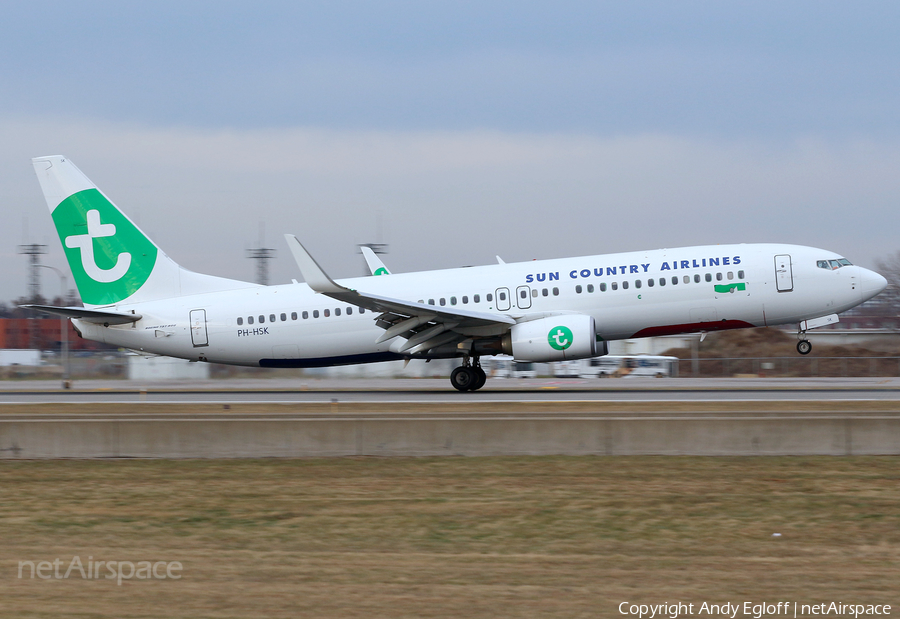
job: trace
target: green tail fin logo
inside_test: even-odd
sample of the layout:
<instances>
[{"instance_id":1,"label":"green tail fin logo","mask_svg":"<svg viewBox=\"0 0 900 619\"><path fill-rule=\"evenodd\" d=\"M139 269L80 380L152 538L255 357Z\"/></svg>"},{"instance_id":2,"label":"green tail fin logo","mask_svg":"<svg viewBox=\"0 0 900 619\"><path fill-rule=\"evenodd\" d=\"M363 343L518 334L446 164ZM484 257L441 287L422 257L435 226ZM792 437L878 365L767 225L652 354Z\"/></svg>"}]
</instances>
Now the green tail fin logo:
<instances>
[{"instance_id":1,"label":"green tail fin logo","mask_svg":"<svg viewBox=\"0 0 900 619\"><path fill-rule=\"evenodd\" d=\"M141 231L96 189L85 189L66 198L53 211L52 216L82 299L86 304L105 305L119 302L134 294L148 279L156 262L158 249Z\"/></svg>"}]
</instances>

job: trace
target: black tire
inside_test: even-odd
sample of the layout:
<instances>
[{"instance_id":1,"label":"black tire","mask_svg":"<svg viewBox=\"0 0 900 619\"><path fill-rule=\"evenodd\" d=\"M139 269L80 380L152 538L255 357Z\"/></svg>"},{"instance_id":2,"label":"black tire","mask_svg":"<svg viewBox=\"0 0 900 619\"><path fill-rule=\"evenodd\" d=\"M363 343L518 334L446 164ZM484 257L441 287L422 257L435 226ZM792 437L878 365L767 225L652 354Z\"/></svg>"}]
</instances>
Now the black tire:
<instances>
[{"instance_id":1,"label":"black tire","mask_svg":"<svg viewBox=\"0 0 900 619\"><path fill-rule=\"evenodd\" d=\"M807 340L800 340L797 345L797 351L802 355L806 355L810 353L812 349L811 343Z\"/></svg>"},{"instance_id":2,"label":"black tire","mask_svg":"<svg viewBox=\"0 0 900 619\"><path fill-rule=\"evenodd\" d=\"M485 371L481 367L472 368L476 376L475 382L470 390L473 391L477 391L485 385L487 377Z\"/></svg>"},{"instance_id":3,"label":"black tire","mask_svg":"<svg viewBox=\"0 0 900 619\"><path fill-rule=\"evenodd\" d=\"M470 368L461 366L454 369L451 374L450 380L453 387L462 392L471 390L476 381L476 373Z\"/></svg>"}]
</instances>

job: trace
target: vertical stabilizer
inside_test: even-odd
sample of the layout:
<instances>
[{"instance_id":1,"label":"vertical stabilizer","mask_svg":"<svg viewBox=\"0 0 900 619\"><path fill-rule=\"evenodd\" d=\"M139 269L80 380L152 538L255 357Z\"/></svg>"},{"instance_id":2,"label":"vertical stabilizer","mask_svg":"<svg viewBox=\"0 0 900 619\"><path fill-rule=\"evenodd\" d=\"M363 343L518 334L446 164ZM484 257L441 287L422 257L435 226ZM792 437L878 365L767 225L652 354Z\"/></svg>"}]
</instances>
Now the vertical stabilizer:
<instances>
[{"instance_id":1,"label":"vertical stabilizer","mask_svg":"<svg viewBox=\"0 0 900 619\"><path fill-rule=\"evenodd\" d=\"M86 307L105 307L125 302L129 303L246 286L250 284L192 273L179 267L95 186L76 166L63 156L46 156L32 160L78 290Z\"/></svg>"}]
</instances>

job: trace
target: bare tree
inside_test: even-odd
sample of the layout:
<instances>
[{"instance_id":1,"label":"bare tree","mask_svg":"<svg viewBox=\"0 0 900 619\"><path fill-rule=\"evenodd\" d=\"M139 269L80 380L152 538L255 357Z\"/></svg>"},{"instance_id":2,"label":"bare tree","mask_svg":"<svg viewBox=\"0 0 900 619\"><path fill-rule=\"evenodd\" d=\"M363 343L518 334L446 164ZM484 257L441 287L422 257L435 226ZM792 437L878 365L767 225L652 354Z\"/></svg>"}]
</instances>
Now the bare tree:
<instances>
[{"instance_id":1,"label":"bare tree","mask_svg":"<svg viewBox=\"0 0 900 619\"><path fill-rule=\"evenodd\" d=\"M886 315L897 315L900 310L900 250L883 258L876 259L876 270L888 280L888 287L879 295L873 299L873 304L877 304L880 312Z\"/></svg>"}]
</instances>

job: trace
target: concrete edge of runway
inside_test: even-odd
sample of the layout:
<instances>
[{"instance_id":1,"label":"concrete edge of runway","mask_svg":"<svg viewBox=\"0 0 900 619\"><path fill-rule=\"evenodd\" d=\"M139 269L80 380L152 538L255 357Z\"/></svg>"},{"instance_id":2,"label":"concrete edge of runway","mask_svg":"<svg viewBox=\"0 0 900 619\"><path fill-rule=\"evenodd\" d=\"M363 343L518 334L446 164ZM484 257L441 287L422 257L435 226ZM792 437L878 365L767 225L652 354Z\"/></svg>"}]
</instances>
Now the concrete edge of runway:
<instances>
[{"instance_id":1,"label":"concrete edge of runway","mask_svg":"<svg viewBox=\"0 0 900 619\"><path fill-rule=\"evenodd\" d=\"M62 388L60 381L0 381L0 394L21 395L76 393L138 394L143 393L254 393L339 392L355 393L374 392L454 392L447 379L272 379L211 380L199 382L187 381L150 382L123 380L91 381L74 381L71 389ZM650 391L657 392L700 392L854 391L863 390L900 392L900 378L890 377L869 378L783 379L758 378L614 379L559 379L555 378L490 380L484 392L501 392L548 391L629 393Z\"/></svg>"}]
</instances>

